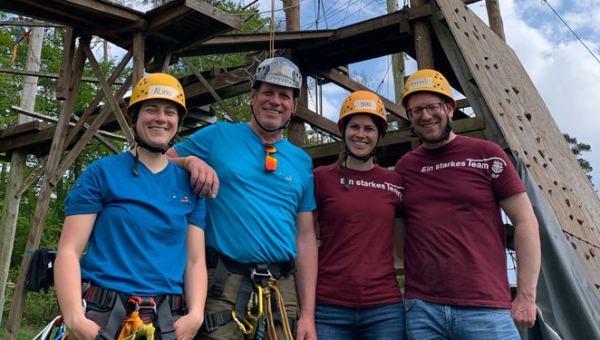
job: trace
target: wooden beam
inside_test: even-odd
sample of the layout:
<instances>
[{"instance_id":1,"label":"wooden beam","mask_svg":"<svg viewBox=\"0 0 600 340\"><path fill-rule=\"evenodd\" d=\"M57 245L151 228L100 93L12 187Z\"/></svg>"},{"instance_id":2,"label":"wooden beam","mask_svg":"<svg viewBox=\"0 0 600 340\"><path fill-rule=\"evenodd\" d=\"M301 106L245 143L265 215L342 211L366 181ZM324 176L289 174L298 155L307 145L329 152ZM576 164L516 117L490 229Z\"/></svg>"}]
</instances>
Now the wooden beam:
<instances>
[{"instance_id":1,"label":"wooden beam","mask_svg":"<svg viewBox=\"0 0 600 340\"><path fill-rule=\"evenodd\" d=\"M213 88L198 70L194 66L187 58L183 58L184 63L193 73L205 88L217 102L221 107L224 111L229 121L234 122L239 122L239 120Z\"/></svg>"},{"instance_id":2,"label":"wooden beam","mask_svg":"<svg viewBox=\"0 0 600 340\"><path fill-rule=\"evenodd\" d=\"M63 52L61 56L61 64L59 72L59 77L57 85L56 95L57 99L62 100L66 99L69 92L69 88L71 73L71 68L74 57L73 51L75 50L76 36L72 28L67 28L65 36L63 40Z\"/></svg>"},{"instance_id":3,"label":"wooden beam","mask_svg":"<svg viewBox=\"0 0 600 340\"><path fill-rule=\"evenodd\" d=\"M76 126L67 136L66 144L70 146L73 141L73 139L82 128L84 123L86 123L90 116L96 109L100 103L104 96L102 91L98 91L95 96L81 116L79 121ZM114 84L116 80L122 73L126 66L132 58L132 52L133 51L129 50L114 70L108 80L108 84ZM129 86L125 81L121 85L128 88ZM116 98L120 99L123 97L118 97Z\"/></svg>"},{"instance_id":4,"label":"wooden beam","mask_svg":"<svg viewBox=\"0 0 600 340\"><path fill-rule=\"evenodd\" d=\"M21 114L46 121L55 123L59 120L55 117L49 116L42 114L30 111L17 106L12 106L11 109ZM99 129L96 135L101 137L104 136L121 141L128 141L122 135L100 130ZM37 121L34 121L23 124L17 125L16 128L22 125L26 125L33 122L38 123ZM69 125L71 126L75 126L75 123L70 122ZM79 119L79 117L73 117L77 122ZM10 136L15 138L15 135ZM6 130L1 131L5 132ZM0 138L2 138L1 134Z\"/></svg>"},{"instance_id":5,"label":"wooden beam","mask_svg":"<svg viewBox=\"0 0 600 340\"><path fill-rule=\"evenodd\" d=\"M58 183L66 171L76 159L83 149L94 135L94 134L104 122L111 112L111 106L105 106L94 120L77 143L62 163L57 169L52 177L49 181L52 183ZM132 76L130 74L125 81L124 85L118 90L116 97L121 98L131 85Z\"/></svg>"},{"instance_id":6,"label":"wooden beam","mask_svg":"<svg viewBox=\"0 0 600 340\"><path fill-rule=\"evenodd\" d=\"M299 105L295 115L296 117L301 119L312 127L318 129L335 136L341 137L339 130L338 132L337 124L334 122L314 112L305 106Z\"/></svg>"},{"instance_id":7,"label":"wooden beam","mask_svg":"<svg viewBox=\"0 0 600 340\"><path fill-rule=\"evenodd\" d=\"M134 137L130 127L115 97L112 92L110 85L107 81L103 74L103 72L96 60L96 59L88 44L81 45L92 68L100 82L106 98L112 111L116 118L129 143L133 145Z\"/></svg>"},{"instance_id":8,"label":"wooden beam","mask_svg":"<svg viewBox=\"0 0 600 340\"><path fill-rule=\"evenodd\" d=\"M22 20L9 20L5 21L0 21L0 26L10 26L33 27L47 27L62 28L66 28L66 26L39 20L32 21L30 20L26 21Z\"/></svg>"},{"instance_id":9,"label":"wooden beam","mask_svg":"<svg viewBox=\"0 0 600 340\"><path fill-rule=\"evenodd\" d=\"M95 11L105 13L113 17L121 19L128 21L135 21L139 19L141 13L130 8L113 4L109 2L103 1L101 2L93 0L62 0L65 2L75 4L81 7L91 9Z\"/></svg>"},{"instance_id":10,"label":"wooden beam","mask_svg":"<svg viewBox=\"0 0 600 340\"><path fill-rule=\"evenodd\" d=\"M331 69L327 71L312 70L312 73L328 79L339 86L347 90L352 91L362 90L369 91L373 91L345 75L337 69ZM411 126L407 118L406 113L403 107L384 97L380 96L387 111L388 111L393 115L399 118L398 123L400 128L401 127Z\"/></svg>"},{"instance_id":11,"label":"wooden beam","mask_svg":"<svg viewBox=\"0 0 600 340\"><path fill-rule=\"evenodd\" d=\"M31 121L25 123L9 127L0 131L0 140L2 140L2 143L0 143L0 148L4 147L3 143L8 142L1 139L6 139L15 138L21 135L27 134L35 131L39 131L50 126L42 123L38 121ZM0 152L4 152L7 150L2 150Z\"/></svg>"},{"instance_id":12,"label":"wooden beam","mask_svg":"<svg viewBox=\"0 0 600 340\"><path fill-rule=\"evenodd\" d=\"M38 72L22 70L2 68L0 68L0 73L5 73L18 75L25 76L33 76L42 78L55 79L59 79L59 73L54 73L39 71ZM81 81L89 83L99 83L98 79L94 77L90 77L82 76ZM122 84L122 81L118 80L114 84Z\"/></svg>"},{"instance_id":13,"label":"wooden beam","mask_svg":"<svg viewBox=\"0 0 600 340\"><path fill-rule=\"evenodd\" d=\"M185 56L198 56L212 54L219 54L269 50L269 45L271 38L269 33L256 33L252 34L229 34L213 38L199 44L195 44L179 54ZM276 49L283 49L290 48L300 43L308 43L310 44L321 41L326 41L333 36L334 30L307 30L298 32L276 32L274 41Z\"/></svg>"}]
</instances>

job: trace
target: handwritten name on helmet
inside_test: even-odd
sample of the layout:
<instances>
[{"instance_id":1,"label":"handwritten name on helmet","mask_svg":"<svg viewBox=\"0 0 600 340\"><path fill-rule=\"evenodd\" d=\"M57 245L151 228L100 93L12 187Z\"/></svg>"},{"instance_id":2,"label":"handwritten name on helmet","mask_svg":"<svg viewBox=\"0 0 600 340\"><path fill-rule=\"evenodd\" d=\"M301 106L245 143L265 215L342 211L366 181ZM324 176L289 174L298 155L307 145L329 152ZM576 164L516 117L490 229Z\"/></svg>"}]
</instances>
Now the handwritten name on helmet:
<instances>
[{"instance_id":1,"label":"handwritten name on helmet","mask_svg":"<svg viewBox=\"0 0 600 340\"><path fill-rule=\"evenodd\" d=\"M172 87L160 85L156 85L154 86L150 86L148 90L148 93L149 97L157 96L166 97L177 98L180 94L178 90Z\"/></svg>"}]
</instances>

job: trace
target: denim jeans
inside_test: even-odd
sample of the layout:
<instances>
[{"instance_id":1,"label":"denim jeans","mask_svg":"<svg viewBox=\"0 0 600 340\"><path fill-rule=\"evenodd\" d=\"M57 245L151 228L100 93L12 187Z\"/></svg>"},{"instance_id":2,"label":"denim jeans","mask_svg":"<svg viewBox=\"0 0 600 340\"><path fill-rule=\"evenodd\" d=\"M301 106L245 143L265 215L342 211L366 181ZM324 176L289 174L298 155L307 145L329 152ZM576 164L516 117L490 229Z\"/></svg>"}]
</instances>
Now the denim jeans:
<instances>
[{"instance_id":1,"label":"denim jeans","mask_svg":"<svg viewBox=\"0 0 600 340\"><path fill-rule=\"evenodd\" d=\"M422 300L405 298L407 337L411 339L419 340L436 339L479 340L519 340L520 336L514 323L509 309L501 308L466 307L443 305L426 302Z\"/></svg>"},{"instance_id":2,"label":"denim jeans","mask_svg":"<svg viewBox=\"0 0 600 340\"><path fill-rule=\"evenodd\" d=\"M402 340L406 339L405 332L404 307L404 303L392 303L373 307L363 308L351 308L334 305L321 302L317 302L315 312L315 319L317 334L319 340L352 340L357 339L361 340L365 339L382 340Z\"/></svg>"}]
</instances>

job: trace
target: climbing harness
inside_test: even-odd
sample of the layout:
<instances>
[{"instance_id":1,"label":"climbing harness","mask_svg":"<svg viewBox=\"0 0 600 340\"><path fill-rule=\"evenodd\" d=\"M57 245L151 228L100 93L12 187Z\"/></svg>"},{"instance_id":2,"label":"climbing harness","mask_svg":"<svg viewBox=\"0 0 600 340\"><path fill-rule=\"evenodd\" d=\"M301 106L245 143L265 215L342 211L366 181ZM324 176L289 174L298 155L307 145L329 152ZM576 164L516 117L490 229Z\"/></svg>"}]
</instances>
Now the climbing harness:
<instances>
[{"instance_id":1,"label":"climbing harness","mask_svg":"<svg viewBox=\"0 0 600 340\"><path fill-rule=\"evenodd\" d=\"M158 330L157 334L161 340L176 340L172 314L176 313L185 314L184 299L182 295L163 295L151 297L127 296L118 292L93 285L85 282L83 288L85 310L93 310L99 312L109 313L107 323L102 329L98 339L109 340L132 340L144 338L148 340L153 340L155 336L155 325Z\"/></svg>"},{"instance_id":2,"label":"climbing harness","mask_svg":"<svg viewBox=\"0 0 600 340\"><path fill-rule=\"evenodd\" d=\"M266 332L269 331L269 339L274 340L278 339L275 329L275 322L280 322L287 340L292 340L296 325L296 318L290 319L287 314L283 297L277 284L279 278L286 278L294 274L294 261L272 264L242 264L218 253L213 248L207 248L207 267L215 269L214 277L209 285L209 297L221 297L227 277L231 274L243 275L243 279L237 294L234 309L229 311L206 312L205 321L201 331L210 333L219 327L231 321L235 322L239 330L249 339L260 340L265 339Z\"/></svg>"}]
</instances>

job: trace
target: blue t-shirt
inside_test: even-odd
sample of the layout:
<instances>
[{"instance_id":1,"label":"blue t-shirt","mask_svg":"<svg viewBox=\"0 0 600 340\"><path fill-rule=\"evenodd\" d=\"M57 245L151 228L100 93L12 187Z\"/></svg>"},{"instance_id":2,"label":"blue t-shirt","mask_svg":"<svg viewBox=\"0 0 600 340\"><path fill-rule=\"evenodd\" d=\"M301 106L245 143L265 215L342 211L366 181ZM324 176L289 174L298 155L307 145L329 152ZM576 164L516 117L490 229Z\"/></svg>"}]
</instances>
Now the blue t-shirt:
<instances>
[{"instance_id":1,"label":"blue t-shirt","mask_svg":"<svg viewBox=\"0 0 600 340\"><path fill-rule=\"evenodd\" d=\"M203 199L198 199L190 186L188 173L170 162L164 170L154 174L143 163L138 162L139 177L133 174L134 155L128 151L118 155L103 158L92 163L78 179L66 198L66 216L98 213L88 244L87 252L81 259L81 273L83 281L90 281L96 285L130 295L150 296L164 294L181 294L183 290L183 276L186 260L186 238L188 222L203 229L205 225L205 208Z\"/></svg>"},{"instance_id":2,"label":"blue t-shirt","mask_svg":"<svg viewBox=\"0 0 600 340\"><path fill-rule=\"evenodd\" d=\"M218 198L206 200L207 212L206 245L214 248L221 253L243 263L273 263L287 261L296 258L296 217L298 212L309 212L315 209L314 188L311 159L302 149L283 139L273 144L277 149L274 155L278 162L277 169L272 172L265 172L266 147L259 136L254 133L248 124L216 123L195 133L174 146L180 156L195 155L207 162L218 174L220 182Z\"/></svg>"}]
</instances>

